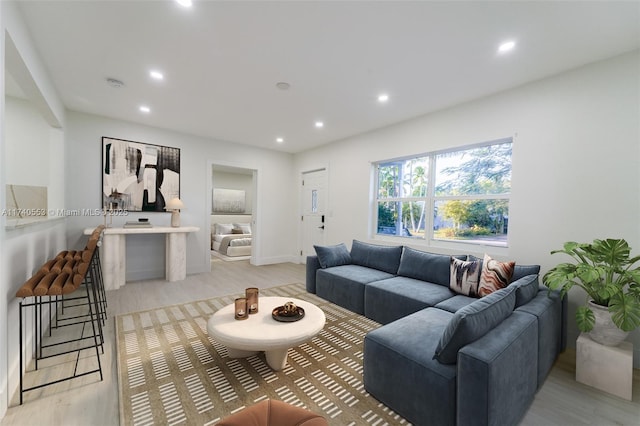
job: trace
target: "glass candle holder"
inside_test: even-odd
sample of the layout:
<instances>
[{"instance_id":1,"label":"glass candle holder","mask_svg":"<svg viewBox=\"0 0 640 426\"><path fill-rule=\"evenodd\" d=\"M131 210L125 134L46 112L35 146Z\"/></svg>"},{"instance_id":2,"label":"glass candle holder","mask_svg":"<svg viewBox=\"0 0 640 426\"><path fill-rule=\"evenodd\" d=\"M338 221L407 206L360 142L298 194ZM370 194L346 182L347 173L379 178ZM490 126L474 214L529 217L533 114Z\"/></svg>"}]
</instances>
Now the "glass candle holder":
<instances>
[{"instance_id":1,"label":"glass candle holder","mask_svg":"<svg viewBox=\"0 0 640 426\"><path fill-rule=\"evenodd\" d=\"M235 319L238 320L243 320L248 318L247 307L247 301L246 297L235 298Z\"/></svg>"},{"instance_id":2,"label":"glass candle holder","mask_svg":"<svg viewBox=\"0 0 640 426\"><path fill-rule=\"evenodd\" d=\"M246 292L247 305L247 309L249 314L254 314L258 312L258 304L259 288L248 288L244 291Z\"/></svg>"}]
</instances>

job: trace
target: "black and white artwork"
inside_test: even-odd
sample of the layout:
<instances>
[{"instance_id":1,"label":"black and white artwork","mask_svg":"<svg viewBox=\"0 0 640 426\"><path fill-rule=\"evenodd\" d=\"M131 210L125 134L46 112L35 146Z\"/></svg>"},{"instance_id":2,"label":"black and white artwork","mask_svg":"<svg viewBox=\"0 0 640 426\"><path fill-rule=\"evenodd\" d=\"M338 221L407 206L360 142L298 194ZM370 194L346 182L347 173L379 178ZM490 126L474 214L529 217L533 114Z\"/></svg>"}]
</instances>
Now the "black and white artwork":
<instances>
[{"instance_id":1,"label":"black and white artwork","mask_svg":"<svg viewBox=\"0 0 640 426\"><path fill-rule=\"evenodd\" d=\"M213 213L245 213L245 190L239 190L219 188L213 188Z\"/></svg>"},{"instance_id":2,"label":"black and white artwork","mask_svg":"<svg viewBox=\"0 0 640 426\"><path fill-rule=\"evenodd\" d=\"M103 168L102 179L102 208L113 210L142 211L151 211L164 212L166 203L173 198L180 198L180 149L132 141L102 137L102 164Z\"/></svg>"}]
</instances>

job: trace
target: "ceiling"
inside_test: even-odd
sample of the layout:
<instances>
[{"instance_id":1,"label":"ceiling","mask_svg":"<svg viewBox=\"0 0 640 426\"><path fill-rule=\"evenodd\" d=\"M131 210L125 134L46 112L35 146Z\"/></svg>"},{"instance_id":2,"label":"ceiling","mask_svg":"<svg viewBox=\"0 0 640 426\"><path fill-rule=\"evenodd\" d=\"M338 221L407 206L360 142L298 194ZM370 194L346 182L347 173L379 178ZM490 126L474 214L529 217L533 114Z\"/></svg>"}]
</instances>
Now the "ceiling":
<instances>
[{"instance_id":1,"label":"ceiling","mask_svg":"<svg viewBox=\"0 0 640 426\"><path fill-rule=\"evenodd\" d=\"M185 9L172 0L138 1L44 1L25 0L18 2L34 41L66 108L206 137L295 153L472 100L576 67L640 48L640 1L577 2L507 1L215 1L193 0L193 6ZM516 49L503 55L496 52L500 43L514 39ZM125 86L115 89L106 83L107 77L121 80ZM153 68L165 73L162 82L148 76ZM382 105L376 97L384 91L390 100ZM276 88L278 81L290 84L288 91ZM148 114L137 110L143 104L151 108ZM323 120L324 128L313 127L316 120Z\"/></svg>"}]
</instances>

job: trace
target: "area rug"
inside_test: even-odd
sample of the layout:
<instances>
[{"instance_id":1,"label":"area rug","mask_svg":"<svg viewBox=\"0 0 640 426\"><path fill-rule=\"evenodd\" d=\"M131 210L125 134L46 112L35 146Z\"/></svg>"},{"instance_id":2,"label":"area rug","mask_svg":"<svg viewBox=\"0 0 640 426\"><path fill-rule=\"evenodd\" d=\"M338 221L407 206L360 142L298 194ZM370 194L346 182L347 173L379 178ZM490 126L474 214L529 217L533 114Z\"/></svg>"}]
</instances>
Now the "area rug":
<instances>
[{"instance_id":1,"label":"area rug","mask_svg":"<svg viewBox=\"0 0 640 426\"><path fill-rule=\"evenodd\" d=\"M117 365L118 369L121 425L212 425L228 415L268 398L280 400L321 414L333 425L406 425L410 424L366 392L362 383L363 341L365 334L381 325L306 292L303 284L297 283L261 290L260 296L279 296L296 298L313 303L324 311L327 321L323 330L309 342L289 350L287 367L276 373L267 364L262 354L243 359L230 359L225 347L209 337L206 330L207 319L217 310L231 303L237 295L228 296L116 316Z\"/></svg>"}]
</instances>

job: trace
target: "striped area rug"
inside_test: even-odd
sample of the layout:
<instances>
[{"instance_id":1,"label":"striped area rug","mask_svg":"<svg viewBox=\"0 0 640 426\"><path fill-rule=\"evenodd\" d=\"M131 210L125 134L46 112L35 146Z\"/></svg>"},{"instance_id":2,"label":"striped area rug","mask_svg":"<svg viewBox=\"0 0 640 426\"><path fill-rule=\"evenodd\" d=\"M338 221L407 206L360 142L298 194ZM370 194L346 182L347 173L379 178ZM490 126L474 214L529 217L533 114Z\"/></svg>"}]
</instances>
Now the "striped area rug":
<instances>
[{"instance_id":1,"label":"striped area rug","mask_svg":"<svg viewBox=\"0 0 640 426\"><path fill-rule=\"evenodd\" d=\"M362 381L363 339L367 332L376 328L379 324L306 292L303 284L291 284L260 290L262 296L278 296L298 298L319 306L325 313L327 320L324 330L309 342L289 350L287 367L276 373L268 367L262 354L244 359L230 359L226 348L209 337L206 330L207 319L217 310L233 302L234 295L116 316L117 361L119 378L121 425L213 425L223 418L246 407L268 398L281 400L316 412L324 416L331 425L408 425L409 423L365 392Z\"/></svg>"}]
</instances>

